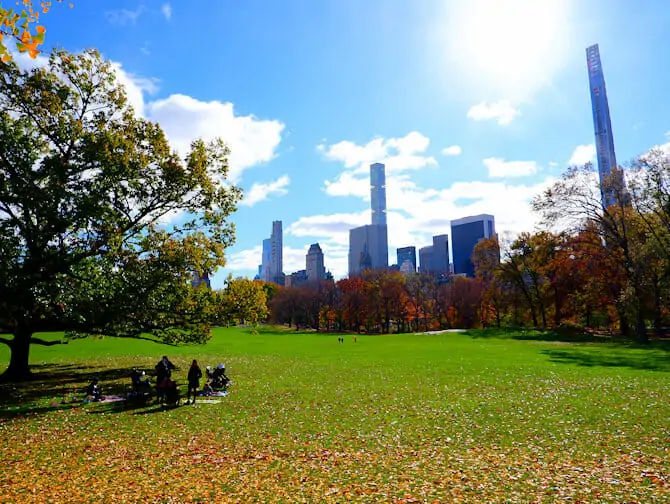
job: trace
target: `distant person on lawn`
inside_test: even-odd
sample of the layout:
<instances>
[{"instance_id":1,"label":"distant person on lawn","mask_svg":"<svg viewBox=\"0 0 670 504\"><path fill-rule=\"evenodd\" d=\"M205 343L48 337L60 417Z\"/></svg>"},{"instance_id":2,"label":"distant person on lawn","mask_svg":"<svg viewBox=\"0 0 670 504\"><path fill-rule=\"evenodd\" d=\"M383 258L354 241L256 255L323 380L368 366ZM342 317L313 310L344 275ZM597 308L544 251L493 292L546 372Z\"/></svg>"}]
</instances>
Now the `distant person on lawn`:
<instances>
[{"instance_id":1,"label":"distant person on lawn","mask_svg":"<svg viewBox=\"0 0 670 504\"><path fill-rule=\"evenodd\" d=\"M195 404L197 391L199 388L199 381L202 377L202 372L196 360L193 360L192 364L189 370L187 378L188 379L188 383L187 400L186 404L190 404L190 399L191 391L193 391L193 404Z\"/></svg>"}]
</instances>

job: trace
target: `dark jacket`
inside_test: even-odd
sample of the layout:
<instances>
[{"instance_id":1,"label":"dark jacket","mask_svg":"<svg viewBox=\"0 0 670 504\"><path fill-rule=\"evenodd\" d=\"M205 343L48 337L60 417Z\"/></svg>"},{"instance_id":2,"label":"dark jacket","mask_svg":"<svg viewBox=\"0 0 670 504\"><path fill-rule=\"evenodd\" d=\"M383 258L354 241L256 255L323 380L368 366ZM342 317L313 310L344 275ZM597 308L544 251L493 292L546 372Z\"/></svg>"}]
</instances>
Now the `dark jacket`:
<instances>
[{"instance_id":1,"label":"dark jacket","mask_svg":"<svg viewBox=\"0 0 670 504\"><path fill-rule=\"evenodd\" d=\"M202 379L202 373L201 369L197 366L191 366L188 373L188 381L191 382L197 382L201 377Z\"/></svg>"}]
</instances>

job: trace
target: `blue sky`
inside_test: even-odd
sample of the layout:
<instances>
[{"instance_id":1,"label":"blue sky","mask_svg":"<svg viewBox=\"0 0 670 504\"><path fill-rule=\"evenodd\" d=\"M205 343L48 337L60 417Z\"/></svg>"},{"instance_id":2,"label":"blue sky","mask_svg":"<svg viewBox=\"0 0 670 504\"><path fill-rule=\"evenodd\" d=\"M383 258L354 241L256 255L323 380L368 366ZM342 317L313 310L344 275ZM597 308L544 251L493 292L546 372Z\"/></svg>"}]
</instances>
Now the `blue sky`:
<instances>
[{"instance_id":1,"label":"blue sky","mask_svg":"<svg viewBox=\"0 0 670 504\"><path fill-rule=\"evenodd\" d=\"M44 18L48 42L75 51L94 46L118 65L118 74L139 114L160 122L174 146L183 150L193 136L220 136L231 145L232 178L247 192L247 201L233 217L237 227L237 244L229 250L228 267L214 276L214 286L220 287L227 273L253 276L260 261L262 239L270 235L272 219L283 220L285 273L304 268L304 256L310 243L321 242L327 267L337 276L346 275L347 229L369 222L369 192L366 167L371 161L387 162L390 262L398 246L429 244L431 235L449 233L449 220L483 212L495 214L498 232L531 230L537 221L527 202L566 168L570 161L581 164L593 158L593 131L584 48L599 42L611 111L617 158L622 163L654 146L670 143L670 100L666 97L670 86L670 6L658 1L482 0L455 1L345 0L234 0L112 1L73 0L74 8L58 4Z\"/></svg>"}]
</instances>

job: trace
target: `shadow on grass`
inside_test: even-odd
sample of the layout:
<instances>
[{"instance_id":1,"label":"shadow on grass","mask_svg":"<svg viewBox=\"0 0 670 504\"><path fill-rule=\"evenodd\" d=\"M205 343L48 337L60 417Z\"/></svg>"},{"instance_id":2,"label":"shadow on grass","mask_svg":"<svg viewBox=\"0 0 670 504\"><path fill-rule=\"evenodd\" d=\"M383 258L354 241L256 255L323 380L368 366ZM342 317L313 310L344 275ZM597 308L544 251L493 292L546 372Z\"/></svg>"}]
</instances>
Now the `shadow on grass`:
<instances>
[{"instance_id":1,"label":"shadow on grass","mask_svg":"<svg viewBox=\"0 0 670 504\"><path fill-rule=\"evenodd\" d=\"M84 406L85 390L94 377L98 377L104 396L125 396L131 389L130 377L134 367L109 369L67 364L61 365L35 365L30 368L36 375L34 379L25 382L0 384L0 419L21 416L43 414L58 410L65 410ZM106 412L113 413L146 408L151 405L153 397L146 401L134 400L92 404L85 407L91 409L90 413Z\"/></svg>"},{"instance_id":2,"label":"shadow on grass","mask_svg":"<svg viewBox=\"0 0 670 504\"><path fill-rule=\"evenodd\" d=\"M578 348L560 349L550 349L541 351L542 354L547 355L552 362L576 365L586 367L619 367L640 370L647 370L663 372L670 372L670 357L654 348L644 347L644 352L626 351L626 347L611 346L608 348L592 348L588 350ZM620 349L615 352L608 352L609 349Z\"/></svg>"},{"instance_id":3,"label":"shadow on grass","mask_svg":"<svg viewBox=\"0 0 670 504\"><path fill-rule=\"evenodd\" d=\"M493 328L487 329L468 330L465 334L475 339L479 338L496 339L511 339L525 341L561 342L570 343L610 342L614 341L611 336L594 334L575 329L540 330L517 328L506 328L502 329Z\"/></svg>"}]
</instances>

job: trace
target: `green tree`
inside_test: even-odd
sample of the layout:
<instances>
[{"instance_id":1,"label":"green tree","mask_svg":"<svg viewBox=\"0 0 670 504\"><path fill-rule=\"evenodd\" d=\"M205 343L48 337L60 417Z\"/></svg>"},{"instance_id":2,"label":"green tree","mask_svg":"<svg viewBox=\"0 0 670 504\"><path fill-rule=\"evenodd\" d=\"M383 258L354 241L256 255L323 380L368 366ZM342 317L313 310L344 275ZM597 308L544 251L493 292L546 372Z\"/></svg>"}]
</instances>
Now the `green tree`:
<instances>
[{"instance_id":1,"label":"green tree","mask_svg":"<svg viewBox=\"0 0 670 504\"><path fill-rule=\"evenodd\" d=\"M14 338L0 338L11 350L11 359L3 379L16 380L29 377L29 352L31 344L49 343L33 337L35 332L61 330L77 336L96 334L129 337L150 333L163 341L206 341L215 312L211 291L190 287L191 271L212 271L224 264L224 249L234 241L234 226L226 220L242 196L238 188L220 183L228 177L227 149L222 141L194 141L183 160L172 151L159 125L135 117L109 63L91 49L76 56L54 50L47 67L22 72L14 63L0 65L0 287L0 329ZM169 227L159 225L165 218L177 214L185 215L185 223Z\"/></svg>"}]
</instances>

